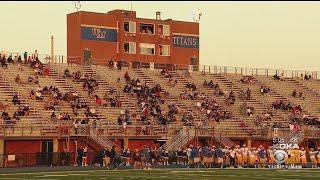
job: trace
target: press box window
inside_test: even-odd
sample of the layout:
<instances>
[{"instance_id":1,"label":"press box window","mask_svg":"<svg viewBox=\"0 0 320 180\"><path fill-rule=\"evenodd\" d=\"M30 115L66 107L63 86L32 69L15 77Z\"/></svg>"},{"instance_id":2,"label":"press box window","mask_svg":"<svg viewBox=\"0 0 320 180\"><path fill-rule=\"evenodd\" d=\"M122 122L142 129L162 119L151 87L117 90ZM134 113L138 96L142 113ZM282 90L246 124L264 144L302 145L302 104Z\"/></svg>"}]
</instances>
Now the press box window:
<instances>
[{"instance_id":1,"label":"press box window","mask_svg":"<svg viewBox=\"0 0 320 180\"><path fill-rule=\"evenodd\" d=\"M127 53L132 54L136 54L136 43L132 42L128 42L124 43L124 52Z\"/></svg>"},{"instance_id":2,"label":"press box window","mask_svg":"<svg viewBox=\"0 0 320 180\"><path fill-rule=\"evenodd\" d=\"M168 25L159 25L159 34L165 36L170 36L170 26Z\"/></svg>"},{"instance_id":3,"label":"press box window","mask_svg":"<svg viewBox=\"0 0 320 180\"><path fill-rule=\"evenodd\" d=\"M140 23L140 33L145 34L154 34L154 25L152 24L148 24Z\"/></svg>"},{"instance_id":4,"label":"press box window","mask_svg":"<svg viewBox=\"0 0 320 180\"><path fill-rule=\"evenodd\" d=\"M149 55L154 55L155 53L155 46L154 44L140 43L140 51L141 49L140 53L142 54Z\"/></svg>"},{"instance_id":5,"label":"press box window","mask_svg":"<svg viewBox=\"0 0 320 180\"><path fill-rule=\"evenodd\" d=\"M159 45L160 56L170 56L170 46L168 45Z\"/></svg>"},{"instance_id":6,"label":"press box window","mask_svg":"<svg viewBox=\"0 0 320 180\"><path fill-rule=\"evenodd\" d=\"M130 22L124 22L124 31L130 33L136 33L136 22L134 22L128 21Z\"/></svg>"}]
</instances>

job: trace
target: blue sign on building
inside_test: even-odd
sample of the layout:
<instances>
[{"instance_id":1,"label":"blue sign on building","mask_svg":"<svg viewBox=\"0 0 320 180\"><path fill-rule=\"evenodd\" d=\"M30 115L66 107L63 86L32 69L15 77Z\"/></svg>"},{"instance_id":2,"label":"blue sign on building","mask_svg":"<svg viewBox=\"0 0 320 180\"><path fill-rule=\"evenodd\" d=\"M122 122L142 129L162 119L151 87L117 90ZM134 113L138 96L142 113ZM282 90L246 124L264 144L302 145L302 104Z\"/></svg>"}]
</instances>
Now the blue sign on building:
<instances>
[{"instance_id":1,"label":"blue sign on building","mask_svg":"<svg viewBox=\"0 0 320 180\"><path fill-rule=\"evenodd\" d=\"M191 48L199 48L199 37L189 36L174 36L172 37L173 41L173 45L174 47Z\"/></svg>"},{"instance_id":2,"label":"blue sign on building","mask_svg":"<svg viewBox=\"0 0 320 180\"><path fill-rule=\"evenodd\" d=\"M117 42L117 30L113 29L100 28L92 27L81 27L81 39L87 40L102 41Z\"/></svg>"}]
</instances>

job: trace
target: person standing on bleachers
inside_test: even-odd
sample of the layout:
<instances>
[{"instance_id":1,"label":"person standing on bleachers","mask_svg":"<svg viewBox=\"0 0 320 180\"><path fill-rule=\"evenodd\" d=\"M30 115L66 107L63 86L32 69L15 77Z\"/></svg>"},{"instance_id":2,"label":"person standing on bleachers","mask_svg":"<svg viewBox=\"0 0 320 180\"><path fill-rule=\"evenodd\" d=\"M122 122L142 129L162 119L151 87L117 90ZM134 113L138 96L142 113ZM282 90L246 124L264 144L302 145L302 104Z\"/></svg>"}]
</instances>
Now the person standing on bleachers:
<instances>
[{"instance_id":1,"label":"person standing on bleachers","mask_svg":"<svg viewBox=\"0 0 320 180\"><path fill-rule=\"evenodd\" d=\"M6 62L6 58L4 54L3 57L0 53L0 62L2 67L6 67L7 69L8 66Z\"/></svg>"},{"instance_id":2,"label":"person standing on bleachers","mask_svg":"<svg viewBox=\"0 0 320 180\"><path fill-rule=\"evenodd\" d=\"M23 54L24 58L24 62L26 65L28 58L27 52L24 52L24 56Z\"/></svg>"}]
</instances>

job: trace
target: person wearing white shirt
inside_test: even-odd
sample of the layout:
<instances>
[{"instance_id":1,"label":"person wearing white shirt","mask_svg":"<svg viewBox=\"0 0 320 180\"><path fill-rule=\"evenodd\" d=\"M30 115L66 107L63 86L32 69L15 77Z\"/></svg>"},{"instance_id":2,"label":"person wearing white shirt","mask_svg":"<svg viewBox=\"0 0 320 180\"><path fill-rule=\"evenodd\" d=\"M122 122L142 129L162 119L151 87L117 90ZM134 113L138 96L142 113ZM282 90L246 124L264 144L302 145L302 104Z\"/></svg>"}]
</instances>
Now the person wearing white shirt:
<instances>
[{"instance_id":1,"label":"person wearing white shirt","mask_svg":"<svg viewBox=\"0 0 320 180\"><path fill-rule=\"evenodd\" d=\"M232 165L233 169L235 165L235 153L236 153L233 147L232 147L229 152L230 160L230 168Z\"/></svg>"},{"instance_id":2,"label":"person wearing white shirt","mask_svg":"<svg viewBox=\"0 0 320 180\"><path fill-rule=\"evenodd\" d=\"M317 168L317 161L316 154L318 152L313 150L315 149L311 148L310 148L309 154L310 160L312 164L312 168Z\"/></svg>"},{"instance_id":3,"label":"person wearing white shirt","mask_svg":"<svg viewBox=\"0 0 320 180\"><path fill-rule=\"evenodd\" d=\"M304 166L305 166L307 162L306 157L306 152L303 146L300 151L300 157L301 165Z\"/></svg>"},{"instance_id":4,"label":"person wearing white shirt","mask_svg":"<svg viewBox=\"0 0 320 180\"><path fill-rule=\"evenodd\" d=\"M38 100L42 100L43 99L42 95L38 90L36 93L36 99Z\"/></svg>"}]
</instances>

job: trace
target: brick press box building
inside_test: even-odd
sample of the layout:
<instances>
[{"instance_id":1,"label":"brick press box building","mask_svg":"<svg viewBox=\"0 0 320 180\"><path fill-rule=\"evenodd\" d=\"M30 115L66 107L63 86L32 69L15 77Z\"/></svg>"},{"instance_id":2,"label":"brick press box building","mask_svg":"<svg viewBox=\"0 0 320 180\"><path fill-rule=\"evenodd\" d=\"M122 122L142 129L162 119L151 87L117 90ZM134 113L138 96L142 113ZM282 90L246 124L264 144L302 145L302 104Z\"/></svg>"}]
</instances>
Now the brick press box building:
<instances>
[{"instance_id":1,"label":"brick press box building","mask_svg":"<svg viewBox=\"0 0 320 180\"><path fill-rule=\"evenodd\" d=\"M160 16L160 12L156 12L156 19L137 18L135 11L119 10L115 10L105 13L87 12L83 11L67 14L67 53L69 63L87 64L89 63L105 65L109 60L123 61L126 62L132 62L133 67L137 62L147 63L152 62L156 64L196 65L199 65L199 23L191 22L178 21L170 19L162 20Z\"/></svg>"}]
</instances>

